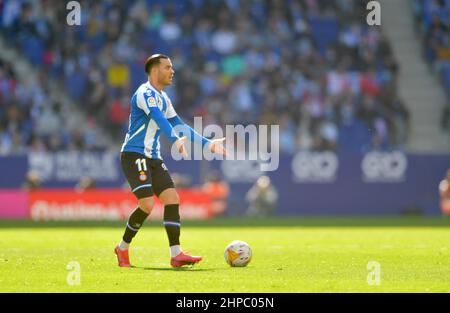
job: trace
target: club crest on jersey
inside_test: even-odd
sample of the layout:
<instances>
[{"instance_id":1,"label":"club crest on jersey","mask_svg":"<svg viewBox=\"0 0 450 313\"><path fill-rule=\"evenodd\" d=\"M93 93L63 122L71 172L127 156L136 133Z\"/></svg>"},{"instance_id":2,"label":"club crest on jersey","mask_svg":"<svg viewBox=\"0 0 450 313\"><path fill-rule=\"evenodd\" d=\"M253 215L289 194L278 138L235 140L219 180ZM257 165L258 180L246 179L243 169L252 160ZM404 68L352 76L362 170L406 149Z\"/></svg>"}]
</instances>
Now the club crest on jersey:
<instances>
[{"instance_id":1,"label":"club crest on jersey","mask_svg":"<svg viewBox=\"0 0 450 313\"><path fill-rule=\"evenodd\" d=\"M147 178L147 176L144 171L140 171L139 175L140 174L139 178L141 181L145 181Z\"/></svg>"}]
</instances>

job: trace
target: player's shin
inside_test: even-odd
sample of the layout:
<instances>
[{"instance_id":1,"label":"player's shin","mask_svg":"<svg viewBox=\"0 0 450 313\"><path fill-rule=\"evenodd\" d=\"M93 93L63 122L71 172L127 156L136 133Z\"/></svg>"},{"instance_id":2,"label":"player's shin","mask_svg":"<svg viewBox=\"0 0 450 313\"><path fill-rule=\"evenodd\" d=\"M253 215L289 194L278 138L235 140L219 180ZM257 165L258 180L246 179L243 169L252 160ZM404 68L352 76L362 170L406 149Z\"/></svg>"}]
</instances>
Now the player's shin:
<instances>
[{"instance_id":1,"label":"player's shin","mask_svg":"<svg viewBox=\"0 0 450 313\"><path fill-rule=\"evenodd\" d=\"M123 250L127 250L132 240L139 230L148 216L149 214L145 212L138 207L137 207L130 216L128 220L124 234L122 240L119 244L119 249Z\"/></svg>"},{"instance_id":2,"label":"player's shin","mask_svg":"<svg viewBox=\"0 0 450 313\"><path fill-rule=\"evenodd\" d=\"M175 257L177 255L181 252L179 237L180 237L180 221L179 208L179 204L171 204L169 205L165 205L164 210L164 224L167 234L169 242L170 247L171 257Z\"/></svg>"}]
</instances>

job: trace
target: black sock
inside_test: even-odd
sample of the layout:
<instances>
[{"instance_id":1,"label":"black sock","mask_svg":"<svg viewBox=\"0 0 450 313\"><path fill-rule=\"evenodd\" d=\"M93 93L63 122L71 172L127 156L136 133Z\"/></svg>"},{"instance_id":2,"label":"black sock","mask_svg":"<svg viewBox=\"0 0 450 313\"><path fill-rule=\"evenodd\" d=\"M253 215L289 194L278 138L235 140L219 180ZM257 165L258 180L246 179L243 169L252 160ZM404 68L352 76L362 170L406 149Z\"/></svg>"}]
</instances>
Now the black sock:
<instances>
[{"instance_id":1,"label":"black sock","mask_svg":"<svg viewBox=\"0 0 450 313\"><path fill-rule=\"evenodd\" d=\"M179 245L180 243L179 239L180 235L180 224L179 207L178 203L164 206L164 224L167 234L169 241L169 246Z\"/></svg>"},{"instance_id":2,"label":"black sock","mask_svg":"<svg viewBox=\"0 0 450 313\"><path fill-rule=\"evenodd\" d=\"M131 242L133 238L139 230L145 220L148 216L149 215L138 207L137 207L130 216L128 220L126 228L123 236L123 240L127 243Z\"/></svg>"}]
</instances>

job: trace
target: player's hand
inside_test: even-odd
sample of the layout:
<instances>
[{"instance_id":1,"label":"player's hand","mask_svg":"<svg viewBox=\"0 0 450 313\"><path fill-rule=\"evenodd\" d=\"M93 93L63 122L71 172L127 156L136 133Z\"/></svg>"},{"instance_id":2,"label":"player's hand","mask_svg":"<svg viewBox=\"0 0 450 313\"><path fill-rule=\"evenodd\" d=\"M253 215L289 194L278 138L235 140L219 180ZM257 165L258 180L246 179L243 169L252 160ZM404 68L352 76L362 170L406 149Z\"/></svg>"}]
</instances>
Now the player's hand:
<instances>
[{"instance_id":1,"label":"player's hand","mask_svg":"<svg viewBox=\"0 0 450 313\"><path fill-rule=\"evenodd\" d=\"M188 156L186 148L184 145L184 143L187 139L187 136L184 136L175 141L175 144L180 154L185 158L189 157Z\"/></svg>"},{"instance_id":2,"label":"player's hand","mask_svg":"<svg viewBox=\"0 0 450 313\"><path fill-rule=\"evenodd\" d=\"M213 153L217 153L226 156L228 155L228 153L223 144L223 142L226 138L224 137L222 138L210 140L210 151Z\"/></svg>"}]
</instances>

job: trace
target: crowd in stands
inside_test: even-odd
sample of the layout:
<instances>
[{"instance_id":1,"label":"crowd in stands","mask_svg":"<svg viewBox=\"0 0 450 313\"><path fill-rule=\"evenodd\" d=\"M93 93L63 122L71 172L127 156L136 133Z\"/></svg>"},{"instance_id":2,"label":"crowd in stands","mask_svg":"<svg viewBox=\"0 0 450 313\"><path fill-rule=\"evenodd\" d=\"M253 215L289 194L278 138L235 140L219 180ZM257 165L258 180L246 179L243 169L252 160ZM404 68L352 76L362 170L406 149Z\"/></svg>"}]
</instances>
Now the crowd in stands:
<instances>
[{"instance_id":1,"label":"crowd in stands","mask_svg":"<svg viewBox=\"0 0 450 313\"><path fill-rule=\"evenodd\" d=\"M52 151L69 150L73 151L99 149L93 133L90 129L84 130L77 128L68 128L67 120L71 116L64 112L59 101L49 92L48 81L42 80L35 82L26 80L20 81L11 63L0 58L0 155L8 155Z\"/></svg>"},{"instance_id":2,"label":"crowd in stands","mask_svg":"<svg viewBox=\"0 0 450 313\"><path fill-rule=\"evenodd\" d=\"M16 147L26 148L11 142L26 142L31 150L42 144L48 148L91 147L93 139L83 133L84 127L77 133L65 134L64 119L71 117L62 115L57 101L45 98L48 82L62 88L87 116L86 122L102 126L112 135L119 150L128 122L130 98L135 89L146 79L143 67L146 58L153 53L165 53L171 57L175 70L174 85L167 89L179 115L190 123L194 116L203 116L203 124L280 124L280 150L289 153L301 149L352 151L399 148L407 140L409 113L396 91L397 64L381 28L366 25L366 2L359 0L285 0L281 1L195 0L178 1L162 0L119 0L81 1L81 25L68 26L66 22L67 11L64 1L50 0L35 1L5 0L0 5L0 34L42 73L41 86L22 86L15 78L10 64L2 65L0 73L1 87L9 80L15 81L14 92L0 94L0 115L3 121L0 127L0 144L7 153L13 153ZM34 121L44 119L43 130Z\"/></svg>"},{"instance_id":3,"label":"crowd in stands","mask_svg":"<svg viewBox=\"0 0 450 313\"><path fill-rule=\"evenodd\" d=\"M441 124L443 129L450 130L450 0L411 0L414 8L417 29L423 42L423 55L434 71L439 75L447 94L447 103L443 110Z\"/></svg>"}]
</instances>

